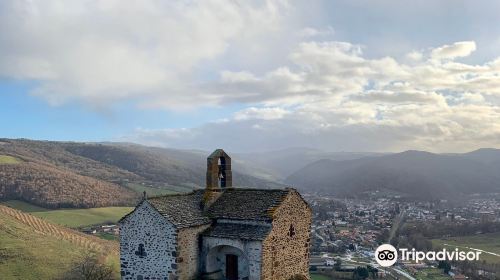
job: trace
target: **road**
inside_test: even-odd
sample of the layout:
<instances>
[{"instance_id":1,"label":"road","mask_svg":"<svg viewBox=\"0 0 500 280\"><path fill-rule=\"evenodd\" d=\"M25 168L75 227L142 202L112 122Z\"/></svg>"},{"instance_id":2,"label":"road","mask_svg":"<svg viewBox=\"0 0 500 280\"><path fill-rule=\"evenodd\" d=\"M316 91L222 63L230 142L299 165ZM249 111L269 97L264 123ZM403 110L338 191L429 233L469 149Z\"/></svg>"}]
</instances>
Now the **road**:
<instances>
[{"instance_id":1,"label":"road","mask_svg":"<svg viewBox=\"0 0 500 280\"><path fill-rule=\"evenodd\" d=\"M369 265L378 269L380 269L392 275L392 273L398 274L408 280L418 280L412 276L405 271L397 267L382 267L377 263L373 261L367 262L356 261L352 260L352 255L348 255L344 257L341 257L342 261L354 263L358 264Z\"/></svg>"},{"instance_id":2,"label":"road","mask_svg":"<svg viewBox=\"0 0 500 280\"><path fill-rule=\"evenodd\" d=\"M394 220L394 222L391 229L388 241L389 245L394 237L397 231L402 225L404 223L402 223L405 217L405 210L403 210Z\"/></svg>"}]
</instances>

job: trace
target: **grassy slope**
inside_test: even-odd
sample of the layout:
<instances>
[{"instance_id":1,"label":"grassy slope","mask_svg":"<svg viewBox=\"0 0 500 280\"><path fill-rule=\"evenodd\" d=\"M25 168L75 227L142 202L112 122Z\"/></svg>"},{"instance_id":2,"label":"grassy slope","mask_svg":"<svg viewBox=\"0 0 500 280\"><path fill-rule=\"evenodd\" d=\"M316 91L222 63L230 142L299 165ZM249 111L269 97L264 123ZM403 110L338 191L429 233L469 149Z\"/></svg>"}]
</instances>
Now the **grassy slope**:
<instances>
[{"instance_id":1,"label":"grassy slope","mask_svg":"<svg viewBox=\"0 0 500 280\"><path fill-rule=\"evenodd\" d=\"M31 213L32 212L37 212L48 211L48 209L31 204L23 201L15 200L8 200L10 201L1 202L0 204L25 212Z\"/></svg>"},{"instance_id":2,"label":"grassy slope","mask_svg":"<svg viewBox=\"0 0 500 280\"><path fill-rule=\"evenodd\" d=\"M100 208L78 209L73 209L51 210L43 208L21 201L12 200L1 203L15 209L30 213L35 216L56 224L73 228L105 223L116 223L119 219L133 210L133 207L106 207Z\"/></svg>"},{"instance_id":3,"label":"grassy slope","mask_svg":"<svg viewBox=\"0 0 500 280\"><path fill-rule=\"evenodd\" d=\"M30 213L36 216L57 224L73 228L97 224L108 223L116 223L121 218L133 210L133 207L105 207L103 208L77 209L54 210L52 211L36 212Z\"/></svg>"},{"instance_id":4,"label":"grassy slope","mask_svg":"<svg viewBox=\"0 0 500 280\"><path fill-rule=\"evenodd\" d=\"M17 158L11 156L5 155L0 155L0 164L15 164L23 162Z\"/></svg>"},{"instance_id":5,"label":"grassy slope","mask_svg":"<svg viewBox=\"0 0 500 280\"><path fill-rule=\"evenodd\" d=\"M172 189L163 189L150 187L141 185L142 184L127 184L127 188L128 188L142 195L142 194L145 190L148 196L153 196L169 194L175 194L179 192L179 191ZM184 192L189 192L189 189L185 189L181 191Z\"/></svg>"},{"instance_id":6,"label":"grassy slope","mask_svg":"<svg viewBox=\"0 0 500 280\"><path fill-rule=\"evenodd\" d=\"M84 254L85 250L67 241L51 238L35 232L28 226L21 223L12 217L6 216L0 216L0 275L2 275L2 279L54 279L62 273L70 268L71 264L80 256Z\"/></svg>"},{"instance_id":7,"label":"grassy slope","mask_svg":"<svg viewBox=\"0 0 500 280\"><path fill-rule=\"evenodd\" d=\"M459 237L453 237L445 239L438 239L432 240L433 244L441 247L445 247L454 249L453 245L457 247L462 250L468 250L460 247L469 247L487 251L495 253L500 255L500 232L497 233L487 234L482 234ZM480 259L490 263L496 263L500 264L500 257L484 253L480 254ZM444 246L445 243L453 246Z\"/></svg>"},{"instance_id":8,"label":"grassy slope","mask_svg":"<svg viewBox=\"0 0 500 280\"><path fill-rule=\"evenodd\" d=\"M108 260L117 270L118 260L118 246L116 242L110 242L84 235L62 227L50 224L27 214L0 205L0 276L1 280L20 279L55 279L67 270L86 252L95 251L108 254Z\"/></svg>"}]
</instances>

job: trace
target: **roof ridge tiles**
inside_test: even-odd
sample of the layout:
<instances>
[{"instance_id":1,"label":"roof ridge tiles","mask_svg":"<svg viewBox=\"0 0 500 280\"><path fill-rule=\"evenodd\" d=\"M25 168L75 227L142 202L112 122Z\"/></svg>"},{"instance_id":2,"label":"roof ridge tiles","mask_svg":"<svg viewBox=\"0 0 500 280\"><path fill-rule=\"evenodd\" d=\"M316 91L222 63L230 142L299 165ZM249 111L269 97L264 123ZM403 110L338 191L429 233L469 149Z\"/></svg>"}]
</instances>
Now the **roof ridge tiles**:
<instances>
[{"instance_id":1,"label":"roof ridge tiles","mask_svg":"<svg viewBox=\"0 0 500 280\"><path fill-rule=\"evenodd\" d=\"M212 220L221 218L239 220L272 221L274 212L283 202L293 189L264 189L238 188L236 189L228 189L222 192L219 198L207 209L203 210L201 206L204 190L198 189L188 193L165 195L150 197L145 200L163 216L180 228L209 224Z\"/></svg>"}]
</instances>

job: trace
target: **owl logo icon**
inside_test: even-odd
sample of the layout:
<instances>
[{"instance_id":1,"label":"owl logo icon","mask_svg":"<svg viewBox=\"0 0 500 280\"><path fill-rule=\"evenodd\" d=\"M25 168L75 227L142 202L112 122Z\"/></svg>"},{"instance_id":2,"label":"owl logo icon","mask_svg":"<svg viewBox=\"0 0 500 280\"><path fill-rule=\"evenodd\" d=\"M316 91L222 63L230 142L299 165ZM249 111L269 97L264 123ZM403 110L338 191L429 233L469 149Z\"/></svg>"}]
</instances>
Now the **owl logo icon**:
<instances>
[{"instance_id":1,"label":"owl logo icon","mask_svg":"<svg viewBox=\"0 0 500 280\"><path fill-rule=\"evenodd\" d=\"M389 267L395 264L397 260L398 256L398 255L397 251L395 247L389 244L383 244L378 247L375 252L375 259L380 266L385 267Z\"/></svg>"}]
</instances>

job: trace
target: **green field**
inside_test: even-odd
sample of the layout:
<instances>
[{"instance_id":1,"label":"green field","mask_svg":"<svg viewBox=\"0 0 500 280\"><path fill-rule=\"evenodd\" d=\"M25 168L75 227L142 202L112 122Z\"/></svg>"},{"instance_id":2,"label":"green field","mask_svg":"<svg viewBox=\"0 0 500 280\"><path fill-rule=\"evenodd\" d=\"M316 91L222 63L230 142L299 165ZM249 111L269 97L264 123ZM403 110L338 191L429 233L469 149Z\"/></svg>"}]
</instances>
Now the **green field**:
<instances>
[{"instance_id":1,"label":"green field","mask_svg":"<svg viewBox=\"0 0 500 280\"><path fill-rule=\"evenodd\" d=\"M25 212L30 212L28 213L34 212L38 212L49 211L48 209L37 206L32 204L17 200L8 200L10 201L1 202L0 204Z\"/></svg>"},{"instance_id":2,"label":"green field","mask_svg":"<svg viewBox=\"0 0 500 280\"><path fill-rule=\"evenodd\" d=\"M311 274L310 277L311 275L311 280L329 280L332 279L327 276L322 275L318 274Z\"/></svg>"},{"instance_id":3,"label":"green field","mask_svg":"<svg viewBox=\"0 0 500 280\"><path fill-rule=\"evenodd\" d=\"M103 239L108 240L115 241L119 241L119 237L115 235L109 233L101 232L100 232L95 235L96 236L97 236Z\"/></svg>"},{"instance_id":4,"label":"green field","mask_svg":"<svg viewBox=\"0 0 500 280\"><path fill-rule=\"evenodd\" d=\"M0 164L17 164L22 162L21 160L15 157L10 156L6 155L0 155Z\"/></svg>"},{"instance_id":5,"label":"green field","mask_svg":"<svg viewBox=\"0 0 500 280\"><path fill-rule=\"evenodd\" d=\"M178 193L178 191L170 189L163 189L150 187L144 186L140 184L127 184L127 188L128 188L140 194L142 194L145 190L147 194L147 195L151 197L152 196L164 195L169 194L174 194Z\"/></svg>"},{"instance_id":6,"label":"green field","mask_svg":"<svg viewBox=\"0 0 500 280\"><path fill-rule=\"evenodd\" d=\"M68 209L52 210L39 207L25 202L14 200L3 202L1 204L24 212L28 212L33 215L44 219L50 222L72 228L76 228L99 224L110 223L116 223L121 218L132 211L134 207L110 207L81 209Z\"/></svg>"},{"instance_id":7,"label":"green field","mask_svg":"<svg viewBox=\"0 0 500 280\"><path fill-rule=\"evenodd\" d=\"M456 247L462 250L469 250L462 247L468 247L478 249L497 254L500 254L500 232L497 233L487 234L481 234L459 237L452 237L444 239L438 239L432 240L433 245L436 246L446 248L454 248ZM483 252L480 256L480 260L484 260L490 263L496 263L500 264L500 256L497 256ZM447 246L443 244L449 244Z\"/></svg>"},{"instance_id":8,"label":"green field","mask_svg":"<svg viewBox=\"0 0 500 280\"><path fill-rule=\"evenodd\" d=\"M448 280L453 279L449 276L445 275L441 269L432 268L428 268L426 269L422 269L417 271L416 275L414 277L419 280Z\"/></svg>"},{"instance_id":9,"label":"green field","mask_svg":"<svg viewBox=\"0 0 500 280\"><path fill-rule=\"evenodd\" d=\"M71 209L55 210L40 212L32 212L31 214L51 222L54 223L72 228L82 227L91 225L107 223L115 223L126 214L130 213L134 209L131 207L106 207L102 208L78 209Z\"/></svg>"}]
</instances>

